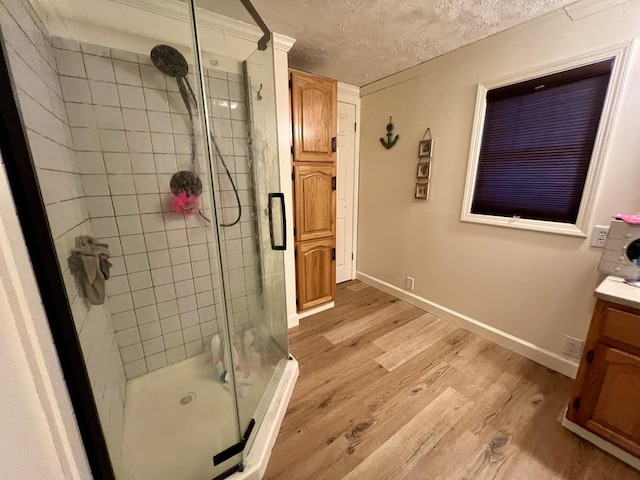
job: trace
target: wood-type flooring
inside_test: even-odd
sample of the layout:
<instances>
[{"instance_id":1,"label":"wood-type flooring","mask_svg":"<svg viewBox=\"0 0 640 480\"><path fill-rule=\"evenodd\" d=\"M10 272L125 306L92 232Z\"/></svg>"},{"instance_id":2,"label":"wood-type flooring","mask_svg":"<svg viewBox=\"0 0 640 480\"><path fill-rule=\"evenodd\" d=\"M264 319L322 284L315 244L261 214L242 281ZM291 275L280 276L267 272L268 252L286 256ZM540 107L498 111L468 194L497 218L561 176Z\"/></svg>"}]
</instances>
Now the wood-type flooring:
<instances>
[{"instance_id":1,"label":"wood-type flooring","mask_svg":"<svg viewBox=\"0 0 640 480\"><path fill-rule=\"evenodd\" d=\"M335 308L301 320L300 325L290 330L290 350L300 364L300 374L265 474L265 480L385 480L389 479L460 480L500 479L527 480L573 479L580 480L640 480L640 473L563 428L557 420L570 395L572 380L564 376L357 280L339 284Z\"/></svg>"}]
</instances>

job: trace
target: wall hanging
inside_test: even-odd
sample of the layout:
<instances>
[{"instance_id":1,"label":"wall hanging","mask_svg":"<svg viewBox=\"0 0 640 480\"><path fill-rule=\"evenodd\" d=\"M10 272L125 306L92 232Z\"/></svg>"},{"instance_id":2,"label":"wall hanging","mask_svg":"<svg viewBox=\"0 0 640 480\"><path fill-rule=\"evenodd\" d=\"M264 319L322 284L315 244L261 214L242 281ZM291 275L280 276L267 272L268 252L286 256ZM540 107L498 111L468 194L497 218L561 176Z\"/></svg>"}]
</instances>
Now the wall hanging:
<instances>
[{"instance_id":1,"label":"wall hanging","mask_svg":"<svg viewBox=\"0 0 640 480\"><path fill-rule=\"evenodd\" d=\"M387 132L386 137L387 135L387 140L385 141L381 136L380 140L381 144L386 148L384 149L391 149L397 142L399 138L399 134L398 136L397 134L393 140L390 138L394 135L393 134L392 132L394 127L392 123L392 118L390 115L390 118L389 122L386 127Z\"/></svg>"},{"instance_id":2,"label":"wall hanging","mask_svg":"<svg viewBox=\"0 0 640 480\"><path fill-rule=\"evenodd\" d=\"M427 200L429 196L431 173L431 160L433 153L433 140L431 137L430 128L427 128L424 135L419 143L417 171L416 175L418 180L415 186L414 198Z\"/></svg>"}]
</instances>

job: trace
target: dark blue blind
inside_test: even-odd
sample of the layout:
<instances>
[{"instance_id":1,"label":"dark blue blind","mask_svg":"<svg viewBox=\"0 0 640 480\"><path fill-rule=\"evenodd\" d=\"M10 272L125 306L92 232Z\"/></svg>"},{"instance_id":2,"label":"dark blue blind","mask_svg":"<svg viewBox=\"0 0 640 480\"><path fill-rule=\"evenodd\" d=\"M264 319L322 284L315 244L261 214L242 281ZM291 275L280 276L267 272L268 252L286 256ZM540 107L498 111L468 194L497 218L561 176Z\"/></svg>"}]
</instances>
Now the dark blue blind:
<instances>
[{"instance_id":1,"label":"dark blue blind","mask_svg":"<svg viewBox=\"0 0 640 480\"><path fill-rule=\"evenodd\" d=\"M488 91L486 113L471 213L571 223L576 221L612 68L613 60L603 62L497 89Z\"/></svg>"}]
</instances>

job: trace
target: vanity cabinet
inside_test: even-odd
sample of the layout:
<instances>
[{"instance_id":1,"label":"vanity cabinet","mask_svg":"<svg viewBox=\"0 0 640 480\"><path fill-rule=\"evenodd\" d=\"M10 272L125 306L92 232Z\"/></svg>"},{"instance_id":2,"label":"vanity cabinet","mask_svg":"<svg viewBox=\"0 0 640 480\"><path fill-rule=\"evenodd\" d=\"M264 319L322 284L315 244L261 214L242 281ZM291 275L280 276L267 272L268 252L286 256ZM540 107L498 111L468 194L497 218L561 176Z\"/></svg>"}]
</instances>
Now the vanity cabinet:
<instances>
[{"instance_id":1,"label":"vanity cabinet","mask_svg":"<svg viewBox=\"0 0 640 480\"><path fill-rule=\"evenodd\" d=\"M640 309L606 300L601 298L597 300L574 388L567 410L566 418L592 433L635 456L640 458Z\"/></svg>"},{"instance_id":2,"label":"vanity cabinet","mask_svg":"<svg viewBox=\"0 0 640 480\"><path fill-rule=\"evenodd\" d=\"M294 228L296 267L297 308L299 312L330 302L335 298L336 278L335 246L336 241L336 173L337 127L337 81L301 72L290 70L291 131L292 175L294 198Z\"/></svg>"}]
</instances>

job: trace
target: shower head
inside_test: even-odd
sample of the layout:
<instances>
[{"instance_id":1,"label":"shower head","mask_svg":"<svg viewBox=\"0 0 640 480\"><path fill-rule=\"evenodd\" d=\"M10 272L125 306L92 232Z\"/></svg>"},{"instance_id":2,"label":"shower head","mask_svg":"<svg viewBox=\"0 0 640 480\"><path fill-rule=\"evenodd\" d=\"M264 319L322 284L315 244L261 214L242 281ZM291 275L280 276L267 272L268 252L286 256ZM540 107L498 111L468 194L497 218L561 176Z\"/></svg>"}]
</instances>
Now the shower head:
<instances>
[{"instance_id":1,"label":"shower head","mask_svg":"<svg viewBox=\"0 0 640 480\"><path fill-rule=\"evenodd\" d=\"M155 46L151 51L150 56L153 63L156 68L166 75L177 78L186 76L188 72L188 65L184 56L176 49L168 45L161 44Z\"/></svg>"},{"instance_id":2,"label":"shower head","mask_svg":"<svg viewBox=\"0 0 640 480\"><path fill-rule=\"evenodd\" d=\"M194 93L187 79L188 69L188 64L184 56L176 49L168 45L160 44L152 48L150 55L152 62L157 69L164 74L175 78L181 95L186 108L189 114L192 115L192 104L191 100L193 100L193 107L197 108L197 101Z\"/></svg>"}]
</instances>

